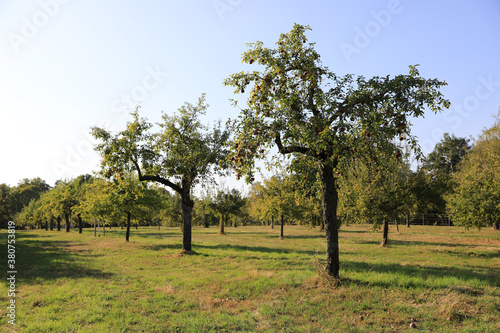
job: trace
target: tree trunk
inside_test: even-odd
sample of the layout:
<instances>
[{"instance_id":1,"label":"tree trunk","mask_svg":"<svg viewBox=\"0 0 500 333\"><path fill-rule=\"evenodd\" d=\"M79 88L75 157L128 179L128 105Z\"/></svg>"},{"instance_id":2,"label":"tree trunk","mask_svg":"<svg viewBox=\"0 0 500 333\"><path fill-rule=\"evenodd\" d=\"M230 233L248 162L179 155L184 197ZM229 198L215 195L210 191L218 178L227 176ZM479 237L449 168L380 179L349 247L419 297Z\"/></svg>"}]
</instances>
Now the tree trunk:
<instances>
[{"instance_id":1,"label":"tree trunk","mask_svg":"<svg viewBox=\"0 0 500 333\"><path fill-rule=\"evenodd\" d=\"M327 242L327 249L326 268L328 275L338 279L339 275L339 270L340 266L339 257L339 250L338 231L339 227L337 217L338 193L336 187L336 181L333 172L333 168L330 164L325 165L321 164L320 167L322 191L323 221Z\"/></svg>"},{"instance_id":2,"label":"tree trunk","mask_svg":"<svg viewBox=\"0 0 500 333\"><path fill-rule=\"evenodd\" d=\"M96 225L96 219L94 219L94 236L95 238L97 234L95 233L97 232Z\"/></svg>"},{"instance_id":3,"label":"tree trunk","mask_svg":"<svg viewBox=\"0 0 500 333\"><path fill-rule=\"evenodd\" d=\"M183 233L183 244L182 251L184 252L191 253L192 251L192 211L194 206L194 202L192 200L189 196L189 194L185 194L181 196L182 202L182 207ZM189 191L186 192L189 193Z\"/></svg>"},{"instance_id":4,"label":"tree trunk","mask_svg":"<svg viewBox=\"0 0 500 333\"><path fill-rule=\"evenodd\" d=\"M271 216L271 228L274 229L274 216Z\"/></svg>"},{"instance_id":5,"label":"tree trunk","mask_svg":"<svg viewBox=\"0 0 500 333\"><path fill-rule=\"evenodd\" d=\"M127 243L129 240L130 233L131 221L131 213L129 212L127 212L127 221L126 238Z\"/></svg>"},{"instance_id":6,"label":"tree trunk","mask_svg":"<svg viewBox=\"0 0 500 333\"><path fill-rule=\"evenodd\" d=\"M387 246L388 244L388 236L389 224L387 219L384 219L383 224L383 239L381 245L383 246Z\"/></svg>"},{"instance_id":7,"label":"tree trunk","mask_svg":"<svg viewBox=\"0 0 500 333\"><path fill-rule=\"evenodd\" d=\"M221 214L219 220L219 235L223 235L225 234L224 229L224 218L223 214Z\"/></svg>"},{"instance_id":8,"label":"tree trunk","mask_svg":"<svg viewBox=\"0 0 500 333\"><path fill-rule=\"evenodd\" d=\"M49 229L49 223L46 219L45 229L48 231Z\"/></svg>"},{"instance_id":9,"label":"tree trunk","mask_svg":"<svg viewBox=\"0 0 500 333\"><path fill-rule=\"evenodd\" d=\"M396 218L395 222L397 231L399 234L399 228L398 221Z\"/></svg>"},{"instance_id":10,"label":"tree trunk","mask_svg":"<svg viewBox=\"0 0 500 333\"><path fill-rule=\"evenodd\" d=\"M79 227L79 234L82 234L83 224L82 217L81 219L81 214L79 214L77 215Z\"/></svg>"},{"instance_id":11,"label":"tree trunk","mask_svg":"<svg viewBox=\"0 0 500 333\"><path fill-rule=\"evenodd\" d=\"M57 231L60 231L61 229L61 218L59 215L57 218Z\"/></svg>"},{"instance_id":12,"label":"tree trunk","mask_svg":"<svg viewBox=\"0 0 500 333\"><path fill-rule=\"evenodd\" d=\"M409 229L410 225L410 217L409 213L406 213L406 225Z\"/></svg>"},{"instance_id":13,"label":"tree trunk","mask_svg":"<svg viewBox=\"0 0 500 333\"><path fill-rule=\"evenodd\" d=\"M53 231L54 227L54 221L52 218L50 221L50 230Z\"/></svg>"},{"instance_id":14,"label":"tree trunk","mask_svg":"<svg viewBox=\"0 0 500 333\"><path fill-rule=\"evenodd\" d=\"M281 222L280 235L280 239L284 239L284 217L282 213L281 216Z\"/></svg>"},{"instance_id":15,"label":"tree trunk","mask_svg":"<svg viewBox=\"0 0 500 333\"><path fill-rule=\"evenodd\" d=\"M493 226L494 230L500 230L500 221L496 221L498 222L495 222Z\"/></svg>"},{"instance_id":16,"label":"tree trunk","mask_svg":"<svg viewBox=\"0 0 500 333\"><path fill-rule=\"evenodd\" d=\"M65 212L64 217L65 215L66 228L66 232L69 232L70 230L69 214L66 214Z\"/></svg>"}]
</instances>

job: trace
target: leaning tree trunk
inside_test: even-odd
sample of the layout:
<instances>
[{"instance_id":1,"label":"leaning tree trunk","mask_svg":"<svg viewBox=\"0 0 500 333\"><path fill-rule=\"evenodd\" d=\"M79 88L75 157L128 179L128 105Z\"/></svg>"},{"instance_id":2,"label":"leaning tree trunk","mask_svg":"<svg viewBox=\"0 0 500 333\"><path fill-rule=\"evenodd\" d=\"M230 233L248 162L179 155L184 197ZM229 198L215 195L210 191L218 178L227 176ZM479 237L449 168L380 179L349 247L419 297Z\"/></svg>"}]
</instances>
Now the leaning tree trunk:
<instances>
[{"instance_id":1,"label":"leaning tree trunk","mask_svg":"<svg viewBox=\"0 0 500 333\"><path fill-rule=\"evenodd\" d=\"M193 201L187 193L181 196L182 201L181 212L182 210L183 230L183 244L182 251L184 252L191 253L192 251L191 241L192 235L192 212L194 205ZM190 191L185 191L188 193Z\"/></svg>"},{"instance_id":2,"label":"leaning tree trunk","mask_svg":"<svg viewBox=\"0 0 500 333\"><path fill-rule=\"evenodd\" d=\"M70 230L69 214L66 214L65 212L64 217L65 215L66 228L66 232L69 232Z\"/></svg>"},{"instance_id":3,"label":"leaning tree trunk","mask_svg":"<svg viewBox=\"0 0 500 333\"><path fill-rule=\"evenodd\" d=\"M326 268L328 275L338 279L339 275L339 268L340 264L339 259L339 242L338 231L339 227L337 217L338 193L336 187L336 180L333 173L333 166L326 164L328 165L320 165L322 192L323 220L327 242L327 249Z\"/></svg>"},{"instance_id":4,"label":"leaning tree trunk","mask_svg":"<svg viewBox=\"0 0 500 333\"><path fill-rule=\"evenodd\" d=\"M129 212L127 212L127 221L126 238L127 243L129 240L130 233L131 221L131 213Z\"/></svg>"},{"instance_id":5,"label":"leaning tree trunk","mask_svg":"<svg viewBox=\"0 0 500 333\"><path fill-rule=\"evenodd\" d=\"M282 213L281 216L281 222L280 235L280 239L284 239L284 217Z\"/></svg>"},{"instance_id":6,"label":"leaning tree trunk","mask_svg":"<svg viewBox=\"0 0 500 333\"><path fill-rule=\"evenodd\" d=\"M219 235L223 235L225 234L224 227L224 218L223 214L221 214L219 220Z\"/></svg>"},{"instance_id":7,"label":"leaning tree trunk","mask_svg":"<svg viewBox=\"0 0 500 333\"><path fill-rule=\"evenodd\" d=\"M389 224L387 219L384 219L383 224L383 239L381 245L383 246L387 246L388 244L388 236Z\"/></svg>"}]
</instances>

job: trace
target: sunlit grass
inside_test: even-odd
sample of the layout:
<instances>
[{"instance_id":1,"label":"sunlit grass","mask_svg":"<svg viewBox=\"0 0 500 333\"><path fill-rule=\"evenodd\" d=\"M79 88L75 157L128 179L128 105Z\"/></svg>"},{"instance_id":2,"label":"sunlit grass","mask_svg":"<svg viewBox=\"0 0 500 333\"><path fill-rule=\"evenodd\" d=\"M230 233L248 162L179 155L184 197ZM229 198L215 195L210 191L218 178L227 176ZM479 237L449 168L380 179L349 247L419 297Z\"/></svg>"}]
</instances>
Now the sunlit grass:
<instances>
[{"instance_id":1,"label":"sunlit grass","mask_svg":"<svg viewBox=\"0 0 500 333\"><path fill-rule=\"evenodd\" d=\"M380 247L381 235L365 226L343 227L340 233L342 286L336 287L320 272L324 262L326 243L322 231L296 226L285 226L285 240L279 240L279 230L266 227L226 228L227 235L221 237L215 228L194 228L193 235L194 255L181 255L181 232L175 228L162 229L148 228L132 229L130 243L125 242L124 231L118 229L106 230L106 237L93 238L93 230L85 230L83 234L48 231L17 231L18 294L17 312L18 332L226 332L247 331L273 332L282 330L290 332L398 332L411 331L409 324L415 322L417 329L440 332L494 332L500 329L500 233L491 230L467 231L450 227L400 227L400 233L391 232L389 248ZM0 293L3 303L7 301L6 283L1 285ZM6 231L1 231L2 248L6 248Z\"/></svg>"}]
</instances>

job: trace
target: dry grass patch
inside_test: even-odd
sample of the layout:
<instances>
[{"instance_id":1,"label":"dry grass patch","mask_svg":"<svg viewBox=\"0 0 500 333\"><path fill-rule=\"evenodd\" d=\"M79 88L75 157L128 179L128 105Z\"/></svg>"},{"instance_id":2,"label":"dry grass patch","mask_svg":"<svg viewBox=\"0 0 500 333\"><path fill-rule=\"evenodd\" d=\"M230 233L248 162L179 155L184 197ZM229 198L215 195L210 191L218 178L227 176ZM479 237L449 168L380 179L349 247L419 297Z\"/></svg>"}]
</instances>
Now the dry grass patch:
<instances>
[{"instance_id":1,"label":"dry grass patch","mask_svg":"<svg viewBox=\"0 0 500 333\"><path fill-rule=\"evenodd\" d=\"M169 285L165 286L159 286L155 288L156 291L169 295L173 295L175 292L175 290L173 286L172 285Z\"/></svg>"}]
</instances>

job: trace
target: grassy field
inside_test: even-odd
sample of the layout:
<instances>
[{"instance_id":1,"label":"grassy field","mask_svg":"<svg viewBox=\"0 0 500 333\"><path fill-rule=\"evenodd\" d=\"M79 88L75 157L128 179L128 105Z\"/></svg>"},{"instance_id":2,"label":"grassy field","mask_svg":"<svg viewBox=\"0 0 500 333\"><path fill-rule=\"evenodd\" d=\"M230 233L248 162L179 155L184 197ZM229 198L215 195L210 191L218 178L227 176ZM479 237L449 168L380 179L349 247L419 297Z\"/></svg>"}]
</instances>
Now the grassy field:
<instances>
[{"instance_id":1,"label":"grassy field","mask_svg":"<svg viewBox=\"0 0 500 333\"><path fill-rule=\"evenodd\" d=\"M380 247L381 234L359 225L342 227L340 234L342 285L334 289L320 269L324 263L326 243L322 231L296 226L285 226L285 240L278 239L279 230L268 227L249 227L227 228L227 235L220 237L216 228L194 228L193 233L193 248L197 254L180 256L181 234L177 228L158 231L154 228L132 229L130 242L126 244L123 231L115 228L96 239L90 229L80 235L75 231L17 231L16 255L17 269L17 332L328 332L500 332L500 232L486 229L467 231L452 227L413 226L409 228L402 227L399 234L392 229L389 248ZM0 293L3 331L10 332L6 317L8 287L6 281L0 285ZM0 231L2 267L6 267L7 233Z\"/></svg>"}]
</instances>

